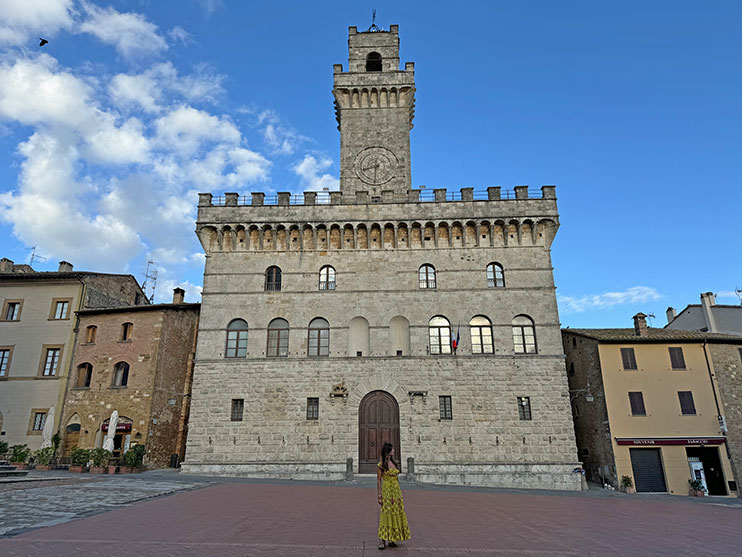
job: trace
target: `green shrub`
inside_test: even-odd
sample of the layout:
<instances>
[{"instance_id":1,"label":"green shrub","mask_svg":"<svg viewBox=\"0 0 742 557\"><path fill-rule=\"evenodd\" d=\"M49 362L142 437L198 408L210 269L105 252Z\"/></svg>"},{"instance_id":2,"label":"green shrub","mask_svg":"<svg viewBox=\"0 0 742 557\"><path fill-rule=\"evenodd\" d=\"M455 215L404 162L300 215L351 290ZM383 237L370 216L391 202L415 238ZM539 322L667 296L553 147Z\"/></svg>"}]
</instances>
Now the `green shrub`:
<instances>
[{"instance_id":1,"label":"green shrub","mask_svg":"<svg viewBox=\"0 0 742 557\"><path fill-rule=\"evenodd\" d=\"M624 488L633 487L633 481L631 477L626 475L623 475L621 479L621 483Z\"/></svg>"},{"instance_id":2,"label":"green shrub","mask_svg":"<svg viewBox=\"0 0 742 557\"><path fill-rule=\"evenodd\" d=\"M92 460L93 466L99 467L106 466L113 456L111 452L105 449L101 448L97 448L90 451L90 459Z\"/></svg>"},{"instance_id":3,"label":"green shrub","mask_svg":"<svg viewBox=\"0 0 742 557\"><path fill-rule=\"evenodd\" d=\"M71 464L75 466L86 466L90 458L90 450L76 447L70 453Z\"/></svg>"},{"instance_id":4,"label":"green shrub","mask_svg":"<svg viewBox=\"0 0 742 557\"><path fill-rule=\"evenodd\" d=\"M123 459L123 464L126 466L130 466L136 468L140 468L142 465L144 456L146 452L146 447L143 445L136 445L124 454Z\"/></svg>"},{"instance_id":5,"label":"green shrub","mask_svg":"<svg viewBox=\"0 0 742 557\"><path fill-rule=\"evenodd\" d=\"M27 462L31 452L26 444L10 446L10 461L12 462L23 463Z\"/></svg>"},{"instance_id":6,"label":"green shrub","mask_svg":"<svg viewBox=\"0 0 742 557\"><path fill-rule=\"evenodd\" d=\"M51 464L54 454L54 447L48 447L47 448L39 449L33 453L34 461L36 464L43 465L47 465Z\"/></svg>"},{"instance_id":7,"label":"green shrub","mask_svg":"<svg viewBox=\"0 0 742 557\"><path fill-rule=\"evenodd\" d=\"M4 441L0 441L0 455L3 455L7 453L8 451L8 443Z\"/></svg>"},{"instance_id":8,"label":"green shrub","mask_svg":"<svg viewBox=\"0 0 742 557\"><path fill-rule=\"evenodd\" d=\"M701 480L695 479L689 479L688 481L691 489L695 491L706 491Z\"/></svg>"}]
</instances>

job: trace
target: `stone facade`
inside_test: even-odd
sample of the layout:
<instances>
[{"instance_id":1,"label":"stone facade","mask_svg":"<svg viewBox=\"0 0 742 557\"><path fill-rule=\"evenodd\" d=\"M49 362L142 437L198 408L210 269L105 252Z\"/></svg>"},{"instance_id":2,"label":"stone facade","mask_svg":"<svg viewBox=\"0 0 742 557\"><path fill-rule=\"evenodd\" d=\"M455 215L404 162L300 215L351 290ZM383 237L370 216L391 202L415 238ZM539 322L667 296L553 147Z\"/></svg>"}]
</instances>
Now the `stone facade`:
<instances>
[{"instance_id":1,"label":"stone facade","mask_svg":"<svg viewBox=\"0 0 742 557\"><path fill-rule=\"evenodd\" d=\"M575 444L549 249L559 224L554 186L530 193L524 186L506 195L495 187L480 196L467 187L453 195L441 189L430 202L409 184L409 172L395 170L386 187L356 166L359 155L374 144L392 151L398 161L409 155L410 109L405 118L385 115L390 108L372 94L364 106L363 89L374 80L406 79L414 92L411 65L399 73L397 28L389 32L359 33L350 28L350 73L336 67L336 98L358 88L360 105L338 107L341 135L341 190L319 204L317 195L307 191L300 205L286 192L273 201L255 192L250 200L231 193L222 197L200 196L197 233L207 256L185 470L191 472L301 478L345 478L348 459L353 459L353 472L363 471L388 434L379 429L378 445L370 436L362 410L369 396L379 392L392 401L391 432L397 431L402 468L422 481L515 487L580 489ZM528 353L515 351L514 319L527 315L535 330L535 343ZM470 320L482 316L495 348L476 350L470 332ZM310 325L319 317L327 323L329 346L321 357L310 355L316 350ZM229 327L237 319L246 325L246 353L237 355L227 342ZM278 318L287 321L288 344L282 357L268 341ZM366 72L364 65L370 51L382 53L382 72ZM427 264L435 271L435 284L420 280L419 270ZM504 284L486 271L495 262L504 272ZM309 399L319 399L318 419L309 417ZM244 412L235 419L232 401L244 401ZM431 329L432 318L445 317L443 330ZM280 268L280 288L273 282L273 266ZM530 400L529 412L519 408L519 397ZM333 286L328 287L326 269L332 268ZM461 338L455 351L447 335Z\"/></svg>"},{"instance_id":2,"label":"stone facade","mask_svg":"<svg viewBox=\"0 0 742 557\"><path fill-rule=\"evenodd\" d=\"M115 409L120 417L120 439L116 440L116 455L137 444L146 444L145 465L152 467L167 467L173 454L184 457L187 416L190 399L190 387L199 309L199 304L184 304L181 299L175 303L113 309L81 311L73 365L64 407L63 424L63 454L67 455L75 445L84 448L101 447L105 433L102 429ZM120 361L129 365L126 385L118 385L113 370ZM122 333L124 323L131 324L130 338L124 340ZM88 382L84 377L87 363L93 367ZM94 335L88 331L94 327Z\"/></svg>"},{"instance_id":3,"label":"stone facade","mask_svg":"<svg viewBox=\"0 0 742 557\"><path fill-rule=\"evenodd\" d=\"M728 344L718 343L708 344L708 353L718 388L727 428L726 436L728 449L736 477L739 478L742 471L742 341L737 344Z\"/></svg>"}]
</instances>

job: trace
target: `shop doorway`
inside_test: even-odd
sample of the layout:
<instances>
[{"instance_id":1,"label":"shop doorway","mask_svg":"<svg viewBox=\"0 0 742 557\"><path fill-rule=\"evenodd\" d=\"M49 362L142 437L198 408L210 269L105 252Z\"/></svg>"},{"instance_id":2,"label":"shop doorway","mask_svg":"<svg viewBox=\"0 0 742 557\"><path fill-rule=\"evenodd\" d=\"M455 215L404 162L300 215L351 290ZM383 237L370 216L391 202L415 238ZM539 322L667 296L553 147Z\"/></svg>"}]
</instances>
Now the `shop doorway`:
<instances>
[{"instance_id":1,"label":"shop doorway","mask_svg":"<svg viewBox=\"0 0 742 557\"><path fill-rule=\"evenodd\" d=\"M657 448L631 448L630 454L634 478L635 488L637 492L666 492L667 490L661 455L661 449Z\"/></svg>"},{"instance_id":2,"label":"shop doorway","mask_svg":"<svg viewBox=\"0 0 742 557\"><path fill-rule=\"evenodd\" d=\"M373 391L365 396L362 400L359 407L359 474L376 474L377 464L380 460L382 447L385 442L390 442L394 445L396 457L401 469L400 431L399 426L399 407L394 397L389 393L382 391Z\"/></svg>"},{"instance_id":3,"label":"shop doorway","mask_svg":"<svg viewBox=\"0 0 742 557\"><path fill-rule=\"evenodd\" d=\"M724 496L728 494L726 487L720 459L718 447L687 447L686 451L691 469L695 466L697 469L699 461L702 466L702 472L709 495ZM691 474L697 474L697 472L691 470ZM695 475L690 476L695 479Z\"/></svg>"}]
</instances>

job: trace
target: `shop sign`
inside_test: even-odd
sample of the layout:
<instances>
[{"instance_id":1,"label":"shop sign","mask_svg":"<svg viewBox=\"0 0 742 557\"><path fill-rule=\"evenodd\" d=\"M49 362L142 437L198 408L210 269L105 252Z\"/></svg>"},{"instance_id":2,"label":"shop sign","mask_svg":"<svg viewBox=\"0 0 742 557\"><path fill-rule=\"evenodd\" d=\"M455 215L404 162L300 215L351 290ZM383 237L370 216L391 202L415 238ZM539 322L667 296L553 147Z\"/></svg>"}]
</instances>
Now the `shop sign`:
<instances>
[{"instance_id":1,"label":"shop sign","mask_svg":"<svg viewBox=\"0 0 742 557\"><path fill-rule=\"evenodd\" d=\"M618 445L644 446L648 445L653 446L679 445L683 446L688 445L718 445L726 443L725 437L687 437L681 438L671 437L649 438L621 438L617 437L616 441Z\"/></svg>"}]
</instances>

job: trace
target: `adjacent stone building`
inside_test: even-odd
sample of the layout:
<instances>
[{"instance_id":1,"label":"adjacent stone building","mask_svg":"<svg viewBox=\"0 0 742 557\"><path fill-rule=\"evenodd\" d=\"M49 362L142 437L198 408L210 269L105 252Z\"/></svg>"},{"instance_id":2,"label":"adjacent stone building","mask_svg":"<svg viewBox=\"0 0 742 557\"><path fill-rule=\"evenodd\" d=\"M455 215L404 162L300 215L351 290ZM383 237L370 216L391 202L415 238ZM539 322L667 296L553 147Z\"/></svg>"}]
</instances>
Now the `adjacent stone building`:
<instances>
[{"instance_id":1,"label":"adjacent stone building","mask_svg":"<svg viewBox=\"0 0 742 557\"><path fill-rule=\"evenodd\" d=\"M147 300L134 276L74 271L72 265L63 261L56 272L37 272L27 265L17 265L4 257L0 262L0 297L2 301L2 312L0 316L0 435L9 445L26 444L32 449L38 449L42 442L42 432L47 415L51 408L55 408L55 422L59 423L73 349L76 326L75 312L82 309L103 308L148 304Z\"/></svg>"},{"instance_id":2,"label":"adjacent stone building","mask_svg":"<svg viewBox=\"0 0 742 557\"><path fill-rule=\"evenodd\" d=\"M108 428L110 416L115 409L120 414L114 441L114 456L120 456L135 445L146 444L145 465L152 467L167 467L175 454L179 462L184 456L195 344L200 303L184 303L184 291L176 287L172 303L121 307L112 309L91 309L78 311L79 322L71 376L65 400L63 419L63 455L68 456L74 447L91 448L101 447Z\"/></svg>"},{"instance_id":3,"label":"adjacent stone building","mask_svg":"<svg viewBox=\"0 0 742 557\"><path fill-rule=\"evenodd\" d=\"M711 495L737 495L736 475L731 462L740 463L740 381L738 376L742 367L742 338L718 333L647 328L645 314L637 314L634 329L566 329L562 331L579 455L589 480L618 486L623 476L631 477L638 492L667 492L679 495L689 494L689 478L701 479Z\"/></svg>"},{"instance_id":4,"label":"adjacent stone building","mask_svg":"<svg viewBox=\"0 0 742 557\"><path fill-rule=\"evenodd\" d=\"M192 472L299 478L344 478L347 472L374 473L383 442L393 441L404 471L423 481L536 488L581 489L574 435L549 250L559 224L554 186L532 191L521 185L512 193L493 186L485 192L411 189L409 136L413 121L415 93L414 64L399 69L399 29L393 25L387 32L349 30L349 69L334 65L334 99L341 140L340 192L241 196L200 194L197 233L207 256L185 471Z\"/></svg>"}]
</instances>

